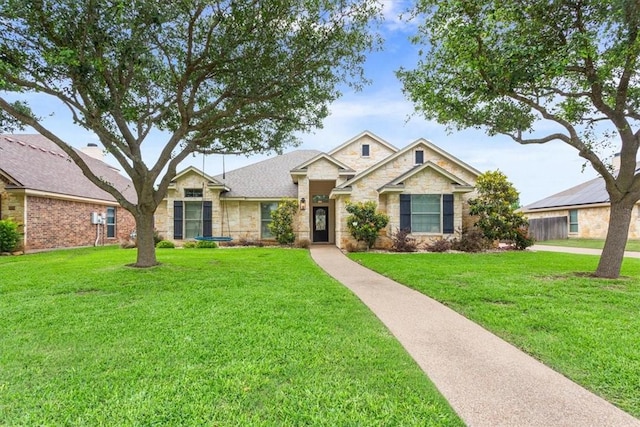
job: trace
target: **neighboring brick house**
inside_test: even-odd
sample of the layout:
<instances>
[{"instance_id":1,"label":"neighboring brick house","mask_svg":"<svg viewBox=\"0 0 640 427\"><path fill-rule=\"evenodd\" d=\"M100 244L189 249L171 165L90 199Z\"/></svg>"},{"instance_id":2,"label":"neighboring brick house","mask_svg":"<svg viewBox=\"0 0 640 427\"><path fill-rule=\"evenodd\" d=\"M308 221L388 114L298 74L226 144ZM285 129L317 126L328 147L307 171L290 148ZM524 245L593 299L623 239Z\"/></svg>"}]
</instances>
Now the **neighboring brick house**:
<instances>
[{"instance_id":1,"label":"neighboring brick house","mask_svg":"<svg viewBox=\"0 0 640 427\"><path fill-rule=\"evenodd\" d=\"M177 174L170 187L167 196L156 212L155 223L159 232L178 242L200 236L229 236L235 239L268 240L273 238L268 227L272 211L283 198L293 198L299 201L301 207L294 225L298 239L307 239L313 243L330 243L346 249L355 242L348 232L346 202L375 201L379 210L389 215L390 221L376 245L381 247L390 246L390 235L400 229L410 229L412 236L421 241L451 236L460 228L468 217L467 201L474 190L475 181L480 172L426 140L420 139L402 149L398 149L370 132L364 132L327 153L314 150L298 150L216 176L206 176L198 168L190 167Z\"/></svg>"},{"instance_id":2,"label":"neighboring brick house","mask_svg":"<svg viewBox=\"0 0 640 427\"><path fill-rule=\"evenodd\" d=\"M520 209L530 222L530 232L536 240L544 240L568 238L589 238L602 239L606 238L609 223L610 207L610 200L602 177L598 177L563 191L527 205ZM640 239L640 206L636 205L633 212L628 235L629 239ZM614 169L618 166L614 158ZM637 167L640 169L640 162Z\"/></svg>"},{"instance_id":3,"label":"neighboring brick house","mask_svg":"<svg viewBox=\"0 0 640 427\"><path fill-rule=\"evenodd\" d=\"M135 222L130 213L119 206L113 197L90 182L70 158L51 141L40 135L0 135L0 219L12 219L20 224L20 230L23 234L22 247L25 251L84 246L117 243L127 238L135 228ZM101 156L101 152L96 145L88 145L86 153L80 152L95 174L116 185L129 200L136 201L132 183L116 170L97 158ZM95 212L104 218L104 224L92 224L92 216Z\"/></svg>"}]
</instances>

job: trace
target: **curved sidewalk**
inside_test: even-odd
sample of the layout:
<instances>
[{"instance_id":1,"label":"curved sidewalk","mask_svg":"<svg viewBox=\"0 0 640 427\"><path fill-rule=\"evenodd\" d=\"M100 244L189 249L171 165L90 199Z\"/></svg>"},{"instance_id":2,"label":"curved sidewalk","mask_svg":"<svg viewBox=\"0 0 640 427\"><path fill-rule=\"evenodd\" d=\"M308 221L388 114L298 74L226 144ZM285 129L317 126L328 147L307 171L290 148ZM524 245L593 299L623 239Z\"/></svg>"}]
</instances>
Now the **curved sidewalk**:
<instances>
[{"instance_id":1,"label":"curved sidewalk","mask_svg":"<svg viewBox=\"0 0 640 427\"><path fill-rule=\"evenodd\" d=\"M640 426L640 421L547 367L481 327L430 298L395 282L352 261L334 246L312 246L311 255L315 262L330 275L353 291L389 329L434 383L453 408L468 426Z\"/></svg>"}]
</instances>

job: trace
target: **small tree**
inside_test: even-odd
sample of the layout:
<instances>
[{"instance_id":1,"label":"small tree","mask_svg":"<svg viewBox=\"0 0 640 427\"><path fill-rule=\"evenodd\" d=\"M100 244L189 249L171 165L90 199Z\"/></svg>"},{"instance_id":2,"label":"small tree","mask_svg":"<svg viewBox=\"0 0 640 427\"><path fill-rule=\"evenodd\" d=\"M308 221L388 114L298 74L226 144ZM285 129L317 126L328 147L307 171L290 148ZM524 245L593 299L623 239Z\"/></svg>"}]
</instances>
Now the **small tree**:
<instances>
[{"instance_id":1,"label":"small tree","mask_svg":"<svg viewBox=\"0 0 640 427\"><path fill-rule=\"evenodd\" d=\"M284 199L279 203L277 208L271 214L272 221L268 226L270 230L274 235L278 243L285 245L293 244L295 240L295 235L293 227L294 218L298 210L298 202L294 199Z\"/></svg>"},{"instance_id":2,"label":"small tree","mask_svg":"<svg viewBox=\"0 0 640 427\"><path fill-rule=\"evenodd\" d=\"M533 240L528 237L528 222L522 213L516 211L519 204L519 193L501 171L489 171L479 176L476 182L479 197L469 200L470 214L479 216L475 224L483 233L486 238L493 241L498 240L506 240L514 243L516 249L524 249L533 244Z\"/></svg>"},{"instance_id":3,"label":"small tree","mask_svg":"<svg viewBox=\"0 0 640 427\"><path fill-rule=\"evenodd\" d=\"M5 220L0 220L0 252L10 252L14 251L17 247L20 240L20 234L18 231L18 224L10 219Z\"/></svg>"},{"instance_id":4,"label":"small tree","mask_svg":"<svg viewBox=\"0 0 640 427\"><path fill-rule=\"evenodd\" d=\"M371 201L366 202L352 203L347 204L346 209L350 214L347 218L347 226L352 236L359 241L363 241L367 244L367 248L371 248L374 244L378 236L380 230L388 224L390 218L385 214L376 212L377 206L375 202Z\"/></svg>"}]
</instances>

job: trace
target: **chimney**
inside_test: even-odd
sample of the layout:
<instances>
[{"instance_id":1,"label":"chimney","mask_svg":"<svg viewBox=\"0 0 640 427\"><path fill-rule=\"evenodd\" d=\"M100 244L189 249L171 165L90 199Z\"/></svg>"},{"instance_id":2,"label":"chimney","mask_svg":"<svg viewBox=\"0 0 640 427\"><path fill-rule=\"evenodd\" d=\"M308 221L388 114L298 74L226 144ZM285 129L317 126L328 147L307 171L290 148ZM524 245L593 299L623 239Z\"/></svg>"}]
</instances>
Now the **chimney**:
<instances>
[{"instance_id":1,"label":"chimney","mask_svg":"<svg viewBox=\"0 0 640 427\"><path fill-rule=\"evenodd\" d=\"M104 157L103 152L104 151L100 149L96 143L88 143L86 147L82 148L81 151L85 154L93 158L103 161Z\"/></svg>"},{"instance_id":2,"label":"chimney","mask_svg":"<svg viewBox=\"0 0 640 427\"><path fill-rule=\"evenodd\" d=\"M613 155L612 162L612 166L614 171L618 171L620 169L621 161L620 157L621 153L618 152Z\"/></svg>"}]
</instances>

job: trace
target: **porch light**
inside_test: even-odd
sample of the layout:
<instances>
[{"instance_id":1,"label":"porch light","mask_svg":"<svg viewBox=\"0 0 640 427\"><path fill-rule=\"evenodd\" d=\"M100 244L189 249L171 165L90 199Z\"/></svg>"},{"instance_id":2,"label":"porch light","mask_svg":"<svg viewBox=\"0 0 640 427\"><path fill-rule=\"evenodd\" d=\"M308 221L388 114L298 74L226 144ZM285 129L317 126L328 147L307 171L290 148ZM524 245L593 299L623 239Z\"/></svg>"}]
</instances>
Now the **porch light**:
<instances>
[{"instance_id":1,"label":"porch light","mask_svg":"<svg viewBox=\"0 0 640 427\"><path fill-rule=\"evenodd\" d=\"M305 211L306 209L306 200L304 197L300 199L300 204L299 206L301 211Z\"/></svg>"}]
</instances>

